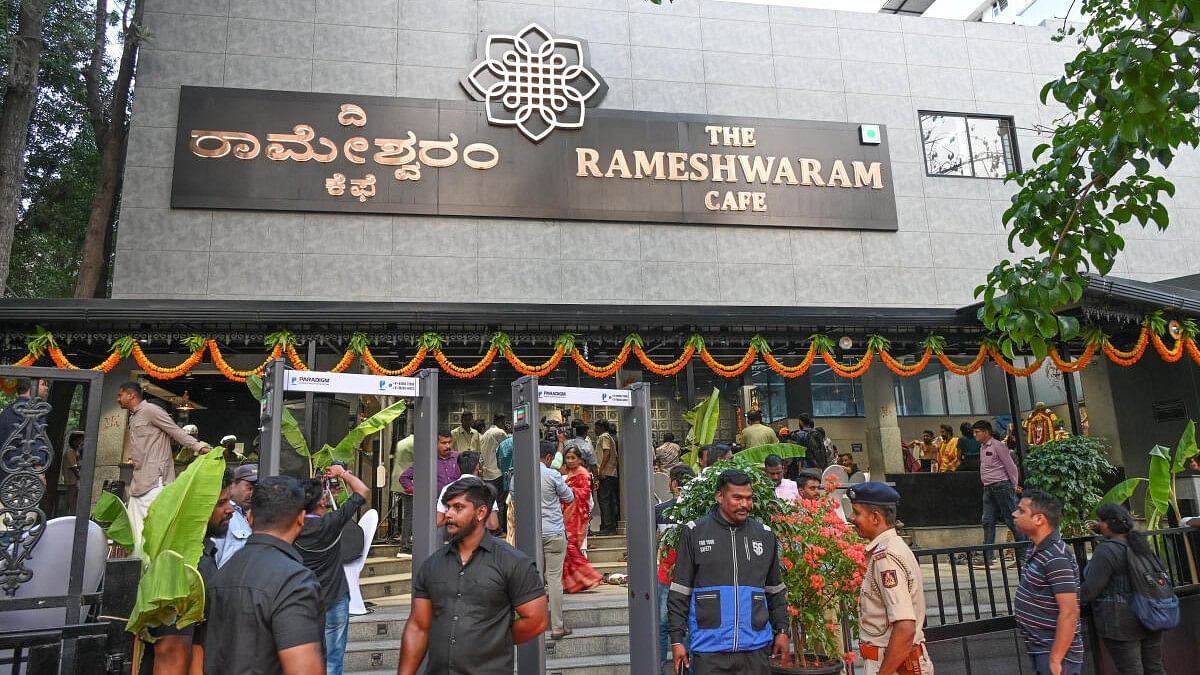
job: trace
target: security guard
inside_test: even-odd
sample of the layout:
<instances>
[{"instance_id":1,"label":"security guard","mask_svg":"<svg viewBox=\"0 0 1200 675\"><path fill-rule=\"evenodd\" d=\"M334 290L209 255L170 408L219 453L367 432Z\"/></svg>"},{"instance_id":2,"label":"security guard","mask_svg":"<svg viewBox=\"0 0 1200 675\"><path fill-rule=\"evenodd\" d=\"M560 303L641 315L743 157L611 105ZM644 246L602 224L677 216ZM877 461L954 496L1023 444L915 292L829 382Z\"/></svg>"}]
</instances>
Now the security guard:
<instances>
[{"instance_id":1,"label":"security guard","mask_svg":"<svg viewBox=\"0 0 1200 675\"><path fill-rule=\"evenodd\" d=\"M860 650L866 675L933 675L934 669L925 649L923 630L926 612L920 569L913 553L895 531L896 508L901 496L896 490L881 482L866 482L848 489L848 496L853 506L852 523L859 534L870 541L866 550L867 568L860 595Z\"/></svg>"}]
</instances>

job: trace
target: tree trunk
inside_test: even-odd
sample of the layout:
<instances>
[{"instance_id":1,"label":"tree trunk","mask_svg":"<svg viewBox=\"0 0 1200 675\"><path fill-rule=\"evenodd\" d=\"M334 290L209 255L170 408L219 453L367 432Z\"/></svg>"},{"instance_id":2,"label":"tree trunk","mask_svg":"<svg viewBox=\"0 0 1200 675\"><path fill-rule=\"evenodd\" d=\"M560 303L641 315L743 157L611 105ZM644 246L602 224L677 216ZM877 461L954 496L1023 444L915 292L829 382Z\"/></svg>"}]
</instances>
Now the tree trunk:
<instances>
[{"instance_id":1,"label":"tree trunk","mask_svg":"<svg viewBox=\"0 0 1200 675\"><path fill-rule=\"evenodd\" d=\"M134 6L131 19L125 28L123 52L109 107L108 118L103 141L98 140L101 156L99 173L83 246L83 256L74 295L75 298L98 297L104 294L108 274L111 227L118 196L128 131L127 114L131 85L138 52L142 37L140 31L143 14L143 1L131 0Z\"/></svg>"},{"instance_id":2,"label":"tree trunk","mask_svg":"<svg viewBox=\"0 0 1200 675\"><path fill-rule=\"evenodd\" d=\"M38 96L38 74L41 54L42 26L50 0L23 0L20 4L18 31L12 42L12 51L8 80L3 99L3 109L0 113L0 296L6 286L17 217L18 206L24 175L24 159L31 117Z\"/></svg>"}]
</instances>

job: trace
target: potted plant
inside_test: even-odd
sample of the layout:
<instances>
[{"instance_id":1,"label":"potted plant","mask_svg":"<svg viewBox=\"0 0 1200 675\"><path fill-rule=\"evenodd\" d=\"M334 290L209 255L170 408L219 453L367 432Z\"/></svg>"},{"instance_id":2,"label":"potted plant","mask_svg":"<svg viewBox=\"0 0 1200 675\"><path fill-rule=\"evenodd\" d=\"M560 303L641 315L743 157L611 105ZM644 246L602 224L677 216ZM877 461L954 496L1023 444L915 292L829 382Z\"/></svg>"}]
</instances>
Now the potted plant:
<instances>
[{"instance_id":1,"label":"potted plant","mask_svg":"<svg viewBox=\"0 0 1200 675\"><path fill-rule=\"evenodd\" d=\"M705 469L682 489L673 508L666 514L679 523L686 523L706 515L715 505L717 477L725 469L739 469L751 475L753 494L752 517L770 526L777 536L787 593L792 653L788 659L773 665L773 672L782 674L831 675L841 672L844 661L852 659L852 654L843 653L838 625L842 619L857 620L857 598L865 569L864 542L835 513L842 506L829 498L793 504L776 497L773 484L758 465L741 458L740 453L730 460L723 460ZM673 566L680 532L677 525L665 531L660 541L659 557L662 565L669 569Z\"/></svg>"}]
</instances>

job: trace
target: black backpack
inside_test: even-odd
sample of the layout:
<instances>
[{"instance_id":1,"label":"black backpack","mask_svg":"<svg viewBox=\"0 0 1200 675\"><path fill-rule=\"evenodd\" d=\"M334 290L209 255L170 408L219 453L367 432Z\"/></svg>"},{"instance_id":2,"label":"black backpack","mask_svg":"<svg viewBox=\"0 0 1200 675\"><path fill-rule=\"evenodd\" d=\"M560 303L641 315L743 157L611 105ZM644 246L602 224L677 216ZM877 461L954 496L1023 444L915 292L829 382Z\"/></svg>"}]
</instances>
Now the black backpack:
<instances>
[{"instance_id":1,"label":"black backpack","mask_svg":"<svg viewBox=\"0 0 1200 675\"><path fill-rule=\"evenodd\" d=\"M1175 628L1180 622L1179 601L1175 594L1172 582L1158 557L1152 552L1148 554L1137 553L1126 545L1127 571L1132 596L1130 605L1142 626L1150 631L1163 631Z\"/></svg>"}]
</instances>

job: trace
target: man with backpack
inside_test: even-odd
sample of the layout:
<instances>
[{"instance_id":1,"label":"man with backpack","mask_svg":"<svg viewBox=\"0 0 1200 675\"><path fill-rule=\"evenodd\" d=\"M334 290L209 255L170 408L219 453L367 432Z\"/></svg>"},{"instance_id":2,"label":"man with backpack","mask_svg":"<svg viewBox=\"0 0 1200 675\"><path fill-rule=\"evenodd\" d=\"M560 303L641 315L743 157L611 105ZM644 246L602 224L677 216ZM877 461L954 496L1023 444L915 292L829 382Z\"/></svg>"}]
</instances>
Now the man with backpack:
<instances>
[{"instance_id":1,"label":"man with backpack","mask_svg":"<svg viewBox=\"0 0 1200 675\"><path fill-rule=\"evenodd\" d=\"M806 454L803 461L806 467L818 469L822 471L830 465L830 454L825 445L825 435L815 428L815 422L809 414L802 414L798 416L800 428L792 433L791 441L806 447Z\"/></svg>"},{"instance_id":2,"label":"man with backpack","mask_svg":"<svg viewBox=\"0 0 1200 675\"><path fill-rule=\"evenodd\" d=\"M1062 539L1058 529L1062 514L1062 504L1056 497L1043 491L1030 489L1023 492L1017 509L1013 514L1016 527L1034 543L1020 578L1014 606L1016 623L1037 675L1080 675L1083 663L1083 648L1080 625L1078 569L1073 555Z\"/></svg>"},{"instance_id":3,"label":"man with backpack","mask_svg":"<svg viewBox=\"0 0 1200 675\"><path fill-rule=\"evenodd\" d=\"M1142 531L1136 529L1129 511L1119 504L1105 504L1099 508L1093 529L1105 538L1095 549L1087 566L1080 592L1080 601L1092 607L1096 631L1119 672L1149 675L1164 675L1161 647L1163 632L1179 623L1178 603L1169 578ZM1155 605L1166 612L1155 612Z\"/></svg>"}]
</instances>

